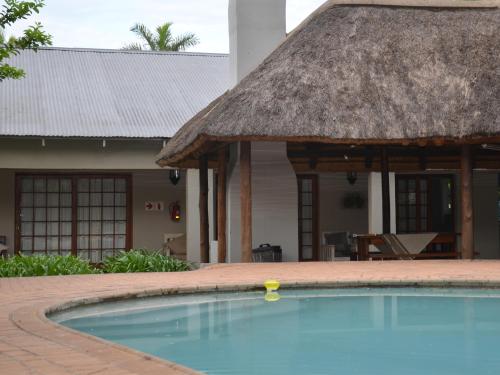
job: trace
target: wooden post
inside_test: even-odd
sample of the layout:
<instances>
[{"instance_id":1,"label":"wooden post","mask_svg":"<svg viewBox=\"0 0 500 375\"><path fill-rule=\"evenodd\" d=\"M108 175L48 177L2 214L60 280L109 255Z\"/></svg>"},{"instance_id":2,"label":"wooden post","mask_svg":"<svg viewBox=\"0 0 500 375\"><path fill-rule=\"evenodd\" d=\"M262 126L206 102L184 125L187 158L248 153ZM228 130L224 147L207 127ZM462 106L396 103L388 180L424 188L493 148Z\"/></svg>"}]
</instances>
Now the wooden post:
<instances>
[{"instance_id":1,"label":"wooden post","mask_svg":"<svg viewBox=\"0 0 500 375\"><path fill-rule=\"evenodd\" d=\"M391 211L390 200L389 172L389 163L388 158L387 151L386 147L382 147L381 152L381 171L382 193L383 233L388 235L391 231L391 216L390 209Z\"/></svg>"},{"instance_id":2,"label":"wooden post","mask_svg":"<svg viewBox=\"0 0 500 375\"><path fill-rule=\"evenodd\" d=\"M218 251L218 263L225 263L227 255L226 220L227 216L226 203L226 173L227 175L226 166L226 146L218 152L218 173L217 196L217 229Z\"/></svg>"},{"instance_id":3,"label":"wooden post","mask_svg":"<svg viewBox=\"0 0 500 375\"><path fill-rule=\"evenodd\" d=\"M205 155L200 157L199 162L199 182L200 188L199 201L200 223L200 263L209 263L209 227L208 204L208 160Z\"/></svg>"},{"instance_id":4,"label":"wooden post","mask_svg":"<svg viewBox=\"0 0 500 375\"><path fill-rule=\"evenodd\" d=\"M251 142L240 142L240 188L241 210L241 244L242 262L252 262L252 200L251 177Z\"/></svg>"},{"instance_id":5,"label":"wooden post","mask_svg":"<svg viewBox=\"0 0 500 375\"><path fill-rule=\"evenodd\" d=\"M473 259L474 257L473 208L472 182L473 178L472 158L470 145L463 145L461 152L461 229L462 233L461 250L462 258L467 259Z\"/></svg>"}]
</instances>

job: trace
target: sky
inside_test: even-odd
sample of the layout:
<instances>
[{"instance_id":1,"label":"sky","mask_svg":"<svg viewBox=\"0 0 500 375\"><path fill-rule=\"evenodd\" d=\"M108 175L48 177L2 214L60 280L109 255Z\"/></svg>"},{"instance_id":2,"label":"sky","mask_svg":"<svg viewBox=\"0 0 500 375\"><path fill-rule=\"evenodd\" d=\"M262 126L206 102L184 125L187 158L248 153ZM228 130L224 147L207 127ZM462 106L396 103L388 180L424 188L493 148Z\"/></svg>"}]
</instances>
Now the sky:
<instances>
[{"instance_id":1,"label":"sky","mask_svg":"<svg viewBox=\"0 0 500 375\"><path fill-rule=\"evenodd\" d=\"M13 28L6 30L7 34L19 35L24 28L36 21L41 21L44 27L53 37L53 45L60 47L106 48L117 49L137 40L129 30L132 25L137 22L143 23L152 29L167 21L173 22L174 34L186 32L193 32L200 38L200 43L188 51L207 52L217 52L224 53L228 52L228 22L227 18L228 0L45 0L46 4L39 15L33 16L27 21L18 22ZM291 30L326 0L287 0L287 31ZM0 6L4 2L0 0Z\"/></svg>"}]
</instances>

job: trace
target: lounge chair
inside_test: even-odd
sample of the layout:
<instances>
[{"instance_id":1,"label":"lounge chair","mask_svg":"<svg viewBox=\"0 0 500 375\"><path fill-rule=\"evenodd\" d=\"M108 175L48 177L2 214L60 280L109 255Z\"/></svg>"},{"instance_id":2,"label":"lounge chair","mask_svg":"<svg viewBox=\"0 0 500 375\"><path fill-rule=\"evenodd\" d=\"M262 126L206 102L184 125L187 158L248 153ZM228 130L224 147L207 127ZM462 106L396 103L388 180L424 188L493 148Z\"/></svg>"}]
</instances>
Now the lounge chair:
<instances>
[{"instance_id":1,"label":"lounge chair","mask_svg":"<svg viewBox=\"0 0 500 375\"><path fill-rule=\"evenodd\" d=\"M402 234L398 235L394 234L383 234L379 237L383 240L383 244L377 245L377 247L383 255L394 256L402 260L414 260L418 254L425 250L427 246L437 235L437 233L418 233L416 234Z\"/></svg>"},{"instance_id":2,"label":"lounge chair","mask_svg":"<svg viewBox=\"0 0 500 375\"><path fill-rule=\"evenodd\" d=\"M408 250L397 237L395 234L382 234L381 237L384 243L382 245L378 245L377 247L383 255L396 256L402 260L413 260L414 258L409 252Z\"/></svg>"}]
</instances>

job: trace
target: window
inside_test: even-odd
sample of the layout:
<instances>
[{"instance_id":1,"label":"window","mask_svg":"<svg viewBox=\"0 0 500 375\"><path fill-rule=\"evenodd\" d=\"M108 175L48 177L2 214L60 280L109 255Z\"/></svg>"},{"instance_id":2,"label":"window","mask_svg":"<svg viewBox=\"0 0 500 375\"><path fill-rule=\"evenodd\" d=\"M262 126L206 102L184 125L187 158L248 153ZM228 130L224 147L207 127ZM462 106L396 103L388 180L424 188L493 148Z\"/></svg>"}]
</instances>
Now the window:
<instances>
[{"instance_id":1,"label":"window","mask_svg":"<svg viewBox=\"0 0 500 375\"><path fill-rule=\"evenodd\" d=\"M446 233L454 233L454 181L453 176L445 175L399 175L396 180L397 198L396 197L397 209L397 233L437 232Z\"/></svg>"},{"instance_id":2,"label":"window","mask_svg":"<svg viewBox=\"0 0 500 375\"><path fill-rule=\"evenodd\" d=\"M418 233L425 232L448 233L454 233L455 229L454 220L454 209L455 205L454 192L454 177L450 175L398 175L396 178L396 196L397 212L396 216L397 224L397 233ZM455 243L449 244L435 244L428 247L428 251L439 252L448 252L455 251Z\"/></svg>"},{"instance_id":3,"label":"window","mask_svg":"<svg viewBox=\"0 0 500 375\"><path fill-rule=\"evenodd\" d=\"M428 181L426 177L414 176L398 176L397 183L397 233L415 233L428 231Z\"/></svg>"},{"instance_id":4,"label":"window","mask_svg":"<svg viewBox=\"0 0 500 375\"><path fill-rule=\"evenodd\" d=\"M22 254L35 254L40 253L68 255L72 251L72 179L65 177L27 177L20 178L20 194L18 202L18 234L20 238L18 248Z\"/></svg>"},{"instance_id":5,"label":"window","mask_svg":"<svg viewBox=\"0 0 500 375\"><path fill-rule=\"evenodd\" d=\"M17 179L17 197L16 201L17 223L16 247L20 253L25 255L38 254L64 255L73 254L96 263L101 262L106 257L114 254L118 251L130 248L130 232L128 228L130 222L130 177L126 175L121 176L95 175L19 175Z\"/></svg>"},{"instance_id":6,"label":"window","mask_svg":"<svg viewBox=\"0 0 500 375\"><path fill-rule=\"evenodd\" d=\"M299 257L300 261L312 261L318 259L318 180L316 175L298 175L298 182L299 204Z\"/></svg>"}]
</instances>

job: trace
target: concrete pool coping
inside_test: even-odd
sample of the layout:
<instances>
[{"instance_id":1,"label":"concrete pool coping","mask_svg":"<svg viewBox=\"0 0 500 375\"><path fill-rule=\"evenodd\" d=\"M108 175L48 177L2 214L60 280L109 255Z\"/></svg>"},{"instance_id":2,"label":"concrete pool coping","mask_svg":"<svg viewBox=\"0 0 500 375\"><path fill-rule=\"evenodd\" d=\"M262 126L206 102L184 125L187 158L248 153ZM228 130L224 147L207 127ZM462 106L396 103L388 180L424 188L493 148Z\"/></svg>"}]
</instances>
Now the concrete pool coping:
<instances>
[{"instance_id":1,"label":"concrete pool coping","mask_svg":"<svg viewBox=\"0 0 500 375\"><path fill-rule=\"evenodd\" d=\"M0 366L3 374L134 374L192 374L196 372L182 366L66 328L49 320L45 314L79 305L126 298L136 298L170 294L252 290L260 288L266 279L275 278L281 281L284 288L324 287L328 288L405 286L416 287L463 287L500 288L500 261L433 261L339 262L323 263L239 264L210 266L196 271L183 273L127 274L0 279L0 293L2 300L0 307Z\"/></svg>"}]
</instances>

